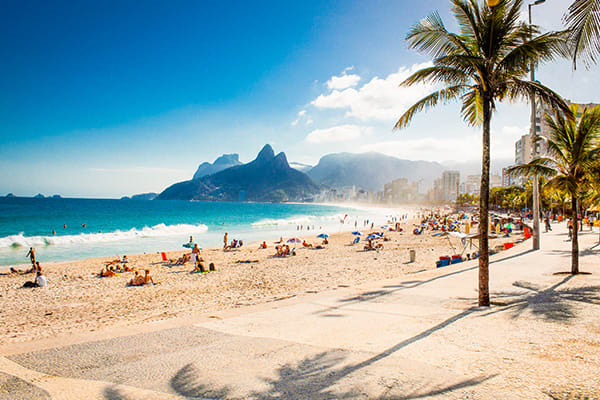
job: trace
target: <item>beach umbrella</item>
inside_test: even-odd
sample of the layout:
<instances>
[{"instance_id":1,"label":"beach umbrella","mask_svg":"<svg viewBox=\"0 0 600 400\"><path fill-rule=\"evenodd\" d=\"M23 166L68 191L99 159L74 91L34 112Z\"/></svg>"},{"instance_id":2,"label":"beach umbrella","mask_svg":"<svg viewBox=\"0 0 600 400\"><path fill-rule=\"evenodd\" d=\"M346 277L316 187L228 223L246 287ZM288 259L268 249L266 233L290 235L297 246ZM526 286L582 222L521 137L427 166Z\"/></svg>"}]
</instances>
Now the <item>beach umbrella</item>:
<instances>
[{"instance_id":1,"label":"beach umbrella","mask_svg":"<svg viewBox=\"0 0 600 400\"><path fill-rule=\"evenodd\" d=\"M293 238L286 241L289 243L300 243L303 241L299 238Z\"/></svg>"},{"instance_id":2,"label":"beach umbrella","mask_svg":"<svg viewBox=\"0 0 600 400\"><path fill-rule=\"evenodd\" d=\"M389 226L388 225L384 225L379 228L381 229L387 229L385 230L389 229Z\"/></svg>"},{"instance_id":3,"label":"beach umbrella","mask_svg":"<svg viewBox=\"0 0 600 400\"><path fill-rule=\"evenodd\" d=\"M355 231L351 233L354 235L359 236L363 235L360 233L362 232L356 231Z\"/></svg>"},{"instance_id":4,"label":"beach umbrella","mask_svg":"<svg viewBox=\"0 0 600 400\"><path fill-rule=\"evenodd\" d=\"M317 236L319 238L328 238L329 236L329 235L325 233L322 233Z\"/></svg>"},{"instance_id":5,"label":"beach umbrella","mask_svg":"<svg viewBox=\"0 0 600 400\"><path fill-rule=\"evenodd\" d=\"M371 239L370 240L374 239L378 239L382 238L378 235L374 234L369 234L371 235L367 236L367 239Z\"/></svg>"}]
</instances>

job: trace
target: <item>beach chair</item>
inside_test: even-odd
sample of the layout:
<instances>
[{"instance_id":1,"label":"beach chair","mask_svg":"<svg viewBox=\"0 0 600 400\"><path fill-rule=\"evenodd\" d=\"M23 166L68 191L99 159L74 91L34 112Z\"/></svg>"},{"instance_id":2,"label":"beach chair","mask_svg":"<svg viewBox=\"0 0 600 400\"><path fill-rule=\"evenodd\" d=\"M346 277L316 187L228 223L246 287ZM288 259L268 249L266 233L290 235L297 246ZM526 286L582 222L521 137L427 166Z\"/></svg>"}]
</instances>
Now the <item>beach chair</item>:
<instances>
[{"instance_id":1,"label":"beach chair","mask_svg":"<svg viewBox=\"0 0 600 400\"><path fill-rule=\"evenodd\" d=\"M360 242L360 238L361 237L357 236L352 243L352 245L355 245L359 243Z\"/></svg>"}]
</instances>

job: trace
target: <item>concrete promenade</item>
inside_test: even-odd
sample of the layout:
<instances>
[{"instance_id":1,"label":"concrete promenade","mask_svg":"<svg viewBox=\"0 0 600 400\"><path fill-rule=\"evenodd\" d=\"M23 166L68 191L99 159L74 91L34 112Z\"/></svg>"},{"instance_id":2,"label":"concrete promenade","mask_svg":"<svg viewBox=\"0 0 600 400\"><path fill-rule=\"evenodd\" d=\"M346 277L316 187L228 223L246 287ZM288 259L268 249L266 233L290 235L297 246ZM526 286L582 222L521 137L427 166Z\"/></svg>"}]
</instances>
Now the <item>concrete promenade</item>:
<instances>
[{"instance_id":1,"label":"concrete promenade","mask_svg":"<svg viewBox=\"0 0 600 400\"><path fill-rule=\"evenodd\" d=\"M303 295L271 303L208 315L196 320L177 319L111 331L67 336L33 343L0 346L0 399L103 399L107 400L256 398L263 399L557 399L600 398L600 250L597 233L584 232L580 238L581 270L592 273L574 276L560 273L570 270L570 248L564 224L556 225L552 232L542 234L542 250L533 252L529 241L492 257L490 280L493 305L489 308L477 308L477 265L474 261L406 276L404 280L374 282L358 287L341 287L332 291Z\"/></svg>"}]
</instances>

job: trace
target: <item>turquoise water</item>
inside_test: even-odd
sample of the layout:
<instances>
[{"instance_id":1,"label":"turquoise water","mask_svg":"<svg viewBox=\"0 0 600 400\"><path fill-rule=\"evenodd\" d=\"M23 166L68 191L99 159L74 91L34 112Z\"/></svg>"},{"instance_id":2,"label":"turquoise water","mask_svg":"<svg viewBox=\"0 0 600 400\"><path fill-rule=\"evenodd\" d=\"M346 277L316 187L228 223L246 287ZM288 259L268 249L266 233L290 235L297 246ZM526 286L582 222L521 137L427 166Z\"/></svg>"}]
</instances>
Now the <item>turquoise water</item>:
<instances>
[{"instance_id":1,"label":"turquoise water","mask_svg":"<svg viewBox=\"0 0 600 400\"><path fill-rule=\"evenodd\" d=\"M243 240L247 243L282 236L286 237L317 234L322 232L333 233L354 228L354 221L368 219L382 223L387 219L383 211L314 204L289 204L165 201L133 201L98 199L62 199L0 198L0 265L23 264L27 262L25 256L29 247L35 247L38 259L44 261L61 261L95 257L110 257L119 255L182 249L181 245L189 240L190 234L201 247L213 247L222 245L223 235L228 231L230 240L234 238ZM303 225L304 229L298 232L298 225ZM307 224L312 230L306 231Z\"/></svg>"}]
</instances>

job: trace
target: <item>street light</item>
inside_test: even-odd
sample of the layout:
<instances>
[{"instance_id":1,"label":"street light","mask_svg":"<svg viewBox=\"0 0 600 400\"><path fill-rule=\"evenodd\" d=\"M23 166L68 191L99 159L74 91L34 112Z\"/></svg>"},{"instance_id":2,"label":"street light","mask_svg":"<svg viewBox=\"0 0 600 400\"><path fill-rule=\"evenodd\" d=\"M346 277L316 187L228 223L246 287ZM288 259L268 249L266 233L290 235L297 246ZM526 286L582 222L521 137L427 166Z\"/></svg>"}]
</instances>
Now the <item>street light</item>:
<instances>
[{"instance_id":1,"label":"street light","mask_svg":"<svg viewBox=\"0 0 600 400\"><path fill-rule=\"evenodd\" d=\"M533 250L539 250L540 246L540 229L539 222L540 218L539 195L539 189L538 176L534 174L533 179L532 202L533 200L533 236L532 244ZM533 146L533 159L537 158L537 142L536 119L536 111L535 96L532 91L530 100L531 106L530 130ZM531 11L533 6L542 4L546 0L536 0L532 3L528 4L528 11L530 31L530 39L533 38L532 13ZM531 82L535 82L535 66L533 62L530 67L530 76Z\"/></svg>"}]
</instances>

